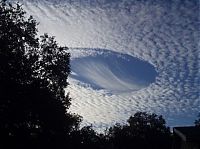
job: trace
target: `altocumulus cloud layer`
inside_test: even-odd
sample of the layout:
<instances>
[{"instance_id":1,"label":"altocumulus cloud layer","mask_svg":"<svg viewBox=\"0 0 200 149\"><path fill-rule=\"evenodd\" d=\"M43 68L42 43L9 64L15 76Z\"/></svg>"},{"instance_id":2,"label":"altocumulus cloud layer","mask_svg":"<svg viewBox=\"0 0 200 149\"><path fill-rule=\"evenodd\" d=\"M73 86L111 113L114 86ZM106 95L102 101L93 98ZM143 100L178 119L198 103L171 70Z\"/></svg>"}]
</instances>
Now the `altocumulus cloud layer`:
<instances>
[{"instance_id":1,"label":"altocumulus cloud layer","mask_svg":"<svg viewBox=\"0 0 200 149\"><path fill-rule=\"evenodd\" d=\"M72 58L77 57L88 56L95 52L82 52L85 50L73 50L74 46L79 49L84 48L96 49L99 48L130 55L148 62L154 66L158 73L155 82L140 90L127 92L118 94L110 94L105 90L95 90L90 87L86 87L79 84L76 79L70 78L71 84L68 89L73 97L71 111L78 113L84 117L84 123L92 123L97 127L104 127L117 122L124 122L129 116L137 111L146 111L153 112L164 115L170 126L192 124L197 115L200 110L200 101L199 94L200 90L199 49L199 0L111 0L107 1L95 0L76 0L62 0L26 1L20 0L24 4L24 8L40 22L39 29L40 33L47 32L55 36L59 43L71 47Z\"/></svg>"}]
</instances>

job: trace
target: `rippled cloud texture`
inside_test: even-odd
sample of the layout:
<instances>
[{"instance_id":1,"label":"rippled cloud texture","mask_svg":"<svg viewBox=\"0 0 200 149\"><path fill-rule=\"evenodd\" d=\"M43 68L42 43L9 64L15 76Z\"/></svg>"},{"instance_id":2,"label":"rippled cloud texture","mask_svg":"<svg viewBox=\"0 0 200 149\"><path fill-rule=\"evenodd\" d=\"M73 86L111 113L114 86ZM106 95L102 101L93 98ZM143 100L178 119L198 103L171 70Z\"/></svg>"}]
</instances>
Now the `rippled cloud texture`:
<instances>
[{"instance_id":1,"label":"rippled cloud texture","mask_svg":"<svg viewBox=\"0 0 200 149\"><path fill-rule=\"evenodd\" d=\"M159 74L156 79L156 81L149 86L138 91L119 94L115 94L109 95L105 90L93 90L92 88L80 86L76 80L70 79L71 84L68 89L73 97L71 111L76 112L82 115L84 119L84 123L92 123L97 127L102 127L107 126L116 122L124 122L129 116L137 111L146 111L153 112L164 115L169 125L183 125L192 124L197 115L200 110L200 100L199 96L200 88L200 74L199 65L200 61L199 38L199 0L118 0L93 0L78 0L80 1L67 0L21 1L24 5L24 8L40 22L39 29L40 33L47 32L55 36L59 43L70 47L87 48L98 48L107 49L139 58L152 64L156 69ZM73 49L71 54L76 56L84 54L84 52L73 54Z\"/></svg>"}]
</instances>

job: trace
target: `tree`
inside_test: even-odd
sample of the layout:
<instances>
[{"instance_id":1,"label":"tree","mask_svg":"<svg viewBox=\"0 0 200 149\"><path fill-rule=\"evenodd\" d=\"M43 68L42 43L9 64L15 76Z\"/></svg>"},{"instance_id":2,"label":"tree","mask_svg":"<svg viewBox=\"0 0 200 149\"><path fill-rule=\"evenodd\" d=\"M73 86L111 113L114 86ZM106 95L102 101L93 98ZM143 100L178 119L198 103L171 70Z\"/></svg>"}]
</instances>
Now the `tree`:
<instances>
[{"instance_id":1,"label":"tree","mask_svg":"<svg viewBox=\"0 0 200 149\"><path fill-rule=\"evenodd\" d=\"M133 116L132 116L127 120L128 124L124 125L116 124L115 126L111 127L108 133L108 135L115 149L130 149L134 148L141 149L147 149L145 148L152 149L158 149L162 148L163 149L167 149L171 148L171 134L169 128L165 126L165 121L162 117L155 114L149 114L145 112L138 112Z\"/></svg>"},{"instance_id":2,"label":"tree","mask_svg":"<svg viewBox=\"0 0 200 149\"><path fill-rule=\"evenodd\" d=\"M68 85L67 80L70 70L70 63L69 65L70 55L65 47L60 47L55 40L54 37L50 37L46 34L42 35L39 41L37 37L37 23L31 15L27 20L25 17L25 13L19 3L14 5L7 3L5 0L0 3L0 132L1 140L4 144L3 148L8 148L12 148L17 146L21 148L34 148L42 145L47 146L47 145L53 148L60 143L60 147L66 143L68 135L72 130L77 129L80 122L80 116L69 114L67 110L70 105L70 99L64 90Z\"/></svg>"}]
</instances>

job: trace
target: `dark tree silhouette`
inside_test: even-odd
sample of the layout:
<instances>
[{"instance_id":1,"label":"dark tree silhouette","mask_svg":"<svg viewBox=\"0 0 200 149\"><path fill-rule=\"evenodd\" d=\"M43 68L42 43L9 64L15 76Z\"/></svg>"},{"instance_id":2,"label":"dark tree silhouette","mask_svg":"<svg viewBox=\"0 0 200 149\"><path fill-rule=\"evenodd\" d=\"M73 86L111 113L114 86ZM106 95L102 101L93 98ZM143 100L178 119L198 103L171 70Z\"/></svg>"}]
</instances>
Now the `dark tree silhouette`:
<instances>
[{"instance_id":1,"label":"dark tree silhouette","mask_svg":"<svg viewBox=\"0 0 200 149\"><path fill-rule=\"evenodd\" d=\"M162 117L155 114L150 114L143 112L138 112L133 116L132 116L128 119L128 123L127 125L123 125L117 124L115 126L111 127L108 133L108 135L110 138L111 143L113 143L114 149L131 149L135 148L140 149L161 149L159 148L166 149L170 149L171 147L171 134L169 128L165 126L165 121Z\"/></svg>"},{"instance_id":2,"label":"dark tree silhouette","mask_svg":"<svg viewBox=\"0 0 200 149\"><path fill-rule=\"evenodd\" d=\"M5 1L1 1L0 4L0 138L0 148L38 148L48 146L52 148L58 147L57 145L64 147L68 139L68 135L70 132L78 127L80 120L79 116L67 113L67 109L70 104L70 99L64 90L68 84L67 82L67 78L70 72L70 66L69 61L70 57L66 47L61 47L55 42L54 37L50 37L46 34L42 35L40 40L36 37L37 33L37 22L30 16L27 20L25 17L25 13L19 3L13 6Z\"/></svg>"},{"instance_id":3,"label":"dark tree silhouette","mask_svg":"<svg viewBox=\"0 0 200 149\"><path fill-rule=\"evenodd\" d=\"M71 137L72 137L72 141L71 143L74 149L84 148L91 149L111 149L110 146L109 142L109 138L105 135L101 133L97 133L92 127L93 126L84 126L84 127L78 130L72 132Z\"/></svg>"}]
</instances>

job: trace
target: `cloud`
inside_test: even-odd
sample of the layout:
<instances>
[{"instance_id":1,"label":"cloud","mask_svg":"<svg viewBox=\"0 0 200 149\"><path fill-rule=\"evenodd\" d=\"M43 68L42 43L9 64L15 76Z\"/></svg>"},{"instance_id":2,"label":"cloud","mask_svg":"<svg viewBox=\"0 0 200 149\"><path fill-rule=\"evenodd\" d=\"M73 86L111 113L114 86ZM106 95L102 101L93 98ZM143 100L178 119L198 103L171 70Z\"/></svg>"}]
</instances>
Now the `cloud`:
<instances>
[{"instance_id":1,"label":"cloud","mask_svg":"<svg viewBox=\"0 0 200 149\"><path fill-rule=\"evenodd\" d=\"M70 48L70 53L73 53L71 59L71 71L74 73L69 77L77 80L83 84L89 85L94 89L102 89L106 90L111 93L115 93L119 94L120 93L140 90L142 88L146 87L150 84L154 82L157 74L153 66L146 62L126 54L123 54L104 49L86 49L81 48L81 49ZM73 54L79 53L78 57Z\"/></svg>"},{"instance_id":2,"label":"cloud","mask_svg":"<svg viewBox=\"0 0 200 149\"><path fill-rule=\"evenodd\" d=\"M133 1L126 0L114 2L115 1L100 1L96 0L94 4L92 1L75 1L71 3L68 1L52 1L35 1L34 2L24 1L24 8L40 22L39 29L40 33L47 32L55 35L60 44L71 47L88 48L98 48L107 49L126 54L145 60L155 66L159 74L155 82L148 87L135 92L131 92L126 94L116 95L108 95L103 91L97 91L90 88L84 88L72 81L68 89L70 91L73 98L71 110L79 113L84 116L85 123L90 123L95 122L96 125L103 126L119 121L125 121L130 115L139 110L155 112L159 114L163 114L167 119L170 125L187 124L191 124L195 118L200 108L199 85L200 80L199 61L199 48L198 44L199 40L199 1L182 0L160 1L149 0ZM79 57L84 52L73 54Z\"/></svg>"}]
</instances>

